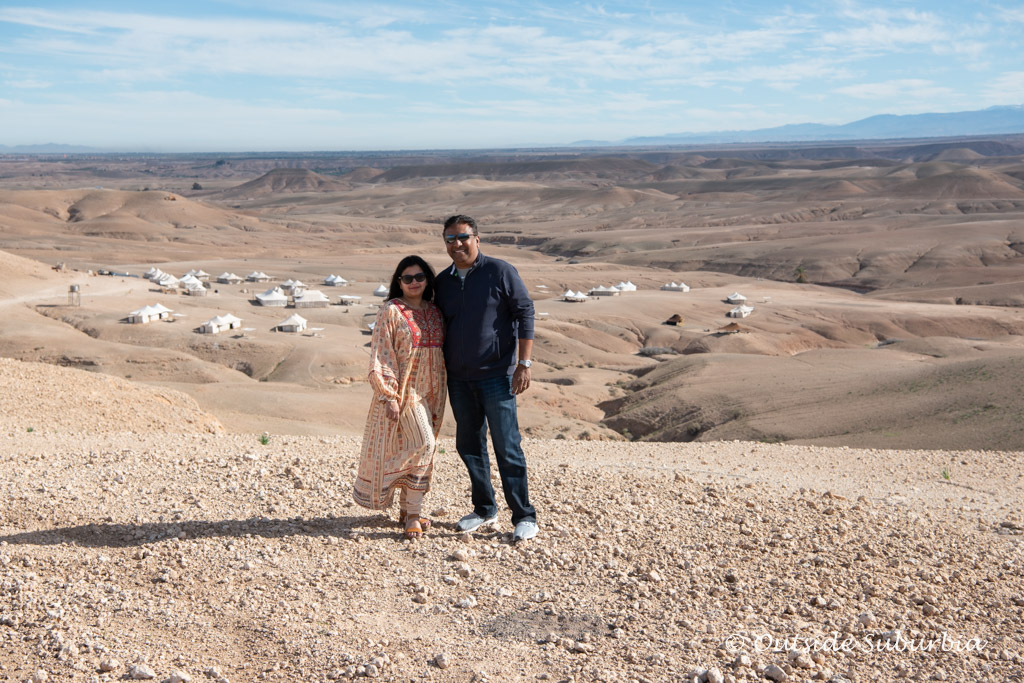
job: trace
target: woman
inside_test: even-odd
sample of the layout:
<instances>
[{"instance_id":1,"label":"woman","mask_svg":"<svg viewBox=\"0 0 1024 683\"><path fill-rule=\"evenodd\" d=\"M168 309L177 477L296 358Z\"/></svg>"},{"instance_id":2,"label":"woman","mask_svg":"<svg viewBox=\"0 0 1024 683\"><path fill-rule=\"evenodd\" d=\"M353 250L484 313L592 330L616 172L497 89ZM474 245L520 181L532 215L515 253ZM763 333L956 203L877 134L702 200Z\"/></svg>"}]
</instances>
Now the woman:
<instances>
[{"instance_id":1,"label":"woman","mask_svg":"<svg viewBox=\"0 0 1024 683\"><path fill-rule=\"evenodd\" d=\"M393 273L387 300L378 312L372 335L369 380L374 392L364 433L361 458L352 497L359 505L372 509L388 509L392 504L395 490L400 488L400 518L407 539L420 538L430 523L422 514L422 498L429 489L435 452L446 400L446 379L442 346L444 330L442 315L433 302L435 273L421 257L413 255L402 259Z\"/></svg>"}]
</instances>

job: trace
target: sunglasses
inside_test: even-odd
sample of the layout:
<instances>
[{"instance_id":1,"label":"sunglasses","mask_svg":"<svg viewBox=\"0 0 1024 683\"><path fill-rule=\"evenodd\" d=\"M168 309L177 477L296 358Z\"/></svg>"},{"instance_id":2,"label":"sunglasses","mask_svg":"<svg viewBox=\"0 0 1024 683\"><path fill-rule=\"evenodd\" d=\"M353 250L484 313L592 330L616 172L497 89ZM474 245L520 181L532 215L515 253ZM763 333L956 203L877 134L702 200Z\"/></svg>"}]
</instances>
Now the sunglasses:
<instances>
[{"instance_id":1,"label":"sunglasses","mask_svg":"<svg viewBox=\"0 0 1024 683\"><path fill-rule=\"evenodd\" d=\"M426 275L424 272L420 272L410 275L406 274L400 275L400 279L404 284L408 285L414 282L422 282L426 280Z\"/></svg>"},{"instance_id":2,"label":"sunglasses","mask_svg":"<svg viewBox=\"0 0 1024 683\"><path fill-rule=\"evenodd\" d=\"M465 242L475 235L472 233L458 233L460 234L450 235L448 234L444 235L444 241L448 244L452 244L457 241L461 242Z\"/></svg>"}]
</instances>

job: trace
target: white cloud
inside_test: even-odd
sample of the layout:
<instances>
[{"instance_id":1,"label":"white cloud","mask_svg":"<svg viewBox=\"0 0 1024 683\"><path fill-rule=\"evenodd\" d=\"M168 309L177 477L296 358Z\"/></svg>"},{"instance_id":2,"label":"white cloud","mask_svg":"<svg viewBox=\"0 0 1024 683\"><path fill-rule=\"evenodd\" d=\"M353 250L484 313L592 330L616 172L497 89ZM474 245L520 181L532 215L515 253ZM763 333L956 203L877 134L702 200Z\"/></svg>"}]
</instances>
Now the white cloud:
<instances>
[{"instance_id":1,"label":"white cloud","mask_svg":"<svg viewBox=\"0 0 1024 683\"><path fill-rule=\"evenodd\" d=\"M882 82L857 84L833 89L835 93L859 99L878 100L895 100L918 99L950 97L956 92L948 87L936 85L931 81L920 79L898 79Z\"/></svg>"},{"instance_id":2,"label":"white cloud","mask_svg":"<svg viewBox=\"0 0 1024 683\"><path fill-rule=\"evenodd\" d=\"M1024 71L1013 71L1000 74L985 86L985 91L988 101L993 104L1024 104Z\"/></svg>"},{"instance_id":3,"label":"white cloud","mask_svg":"<svg viewBox=\"0 0 1024 683\"><path fill-rule=\"evenodd\" d=\"M13 88L24 89L48 89L53 85L48 82L31 79L25 79L23 80L16 80L6 81L5 84Z\"/></svg>"}]
</instances>

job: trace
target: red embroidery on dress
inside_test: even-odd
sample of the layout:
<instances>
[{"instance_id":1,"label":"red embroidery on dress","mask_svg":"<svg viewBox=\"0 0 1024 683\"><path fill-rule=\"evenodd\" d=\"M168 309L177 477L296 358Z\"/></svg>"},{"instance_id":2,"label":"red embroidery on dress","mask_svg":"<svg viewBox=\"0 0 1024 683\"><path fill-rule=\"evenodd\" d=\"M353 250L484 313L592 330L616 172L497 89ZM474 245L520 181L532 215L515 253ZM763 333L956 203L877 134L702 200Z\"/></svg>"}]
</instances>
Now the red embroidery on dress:
<instances>
[{"instance_id":1,"label":"red embroidery on dress","mask_svg":"<svg viewBox=\"0 0 1024 683\"><path fill-rule=\"evenodd\" d=\"M438 308L432 303L426 303L423 309L419 310L412 309L403 301L395 300L394 303L408 324L412 337L412 345L417 348L428 347L442 347L444 331L442 317Z\"/></svg>"}]
</instances>

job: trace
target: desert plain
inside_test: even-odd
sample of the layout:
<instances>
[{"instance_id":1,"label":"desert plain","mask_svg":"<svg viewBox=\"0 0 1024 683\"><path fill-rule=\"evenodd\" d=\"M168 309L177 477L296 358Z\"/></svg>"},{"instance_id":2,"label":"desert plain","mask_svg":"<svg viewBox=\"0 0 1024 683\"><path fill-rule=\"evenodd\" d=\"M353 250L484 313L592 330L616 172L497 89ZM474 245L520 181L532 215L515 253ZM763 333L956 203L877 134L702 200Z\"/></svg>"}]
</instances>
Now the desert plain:
<instances>
[{"instance_id":1,"label":"desert plain","mask_svg":"<svg viewBox=\"0 0 1024 683\"><path fill-rule=\"evenodd\" d=\"M7 680L335 680L359 677L435 681L1020 680L1024 666L1024 464L1024 137L1003 137L809 146L322 154L33 156L0 158L0 431L0 675ZM403 541L393 518L354 507L350 493L370 391L364 377L377 289L404 254L420 253L438 269L447 265L439 229L453 212L477 218L484 252L515 264L534 298L538 317L532 386L519 403L541 533L534 541L511 546L509 524L464 536L453 525L468 509L468 486L447 419L428 507L435 524L421 541ZM153 267L169 273L267 273L271 282L209 283L204 296L189 296L141 277ZM290 279L331 297L324 308L263 307L254 296ZM574 303L561 295L622 282L637 289ZM131 325L129 313L158 302L173 311L166 320ZM224 313L242 319L238 329L200 335L202 323ZM746 296L750 316L728 319L731 294ZM309 321L302 333L274 331L296 311ZM345 287L325 286L328 274L346 278Z\"/></svg>"}]
</instances>

